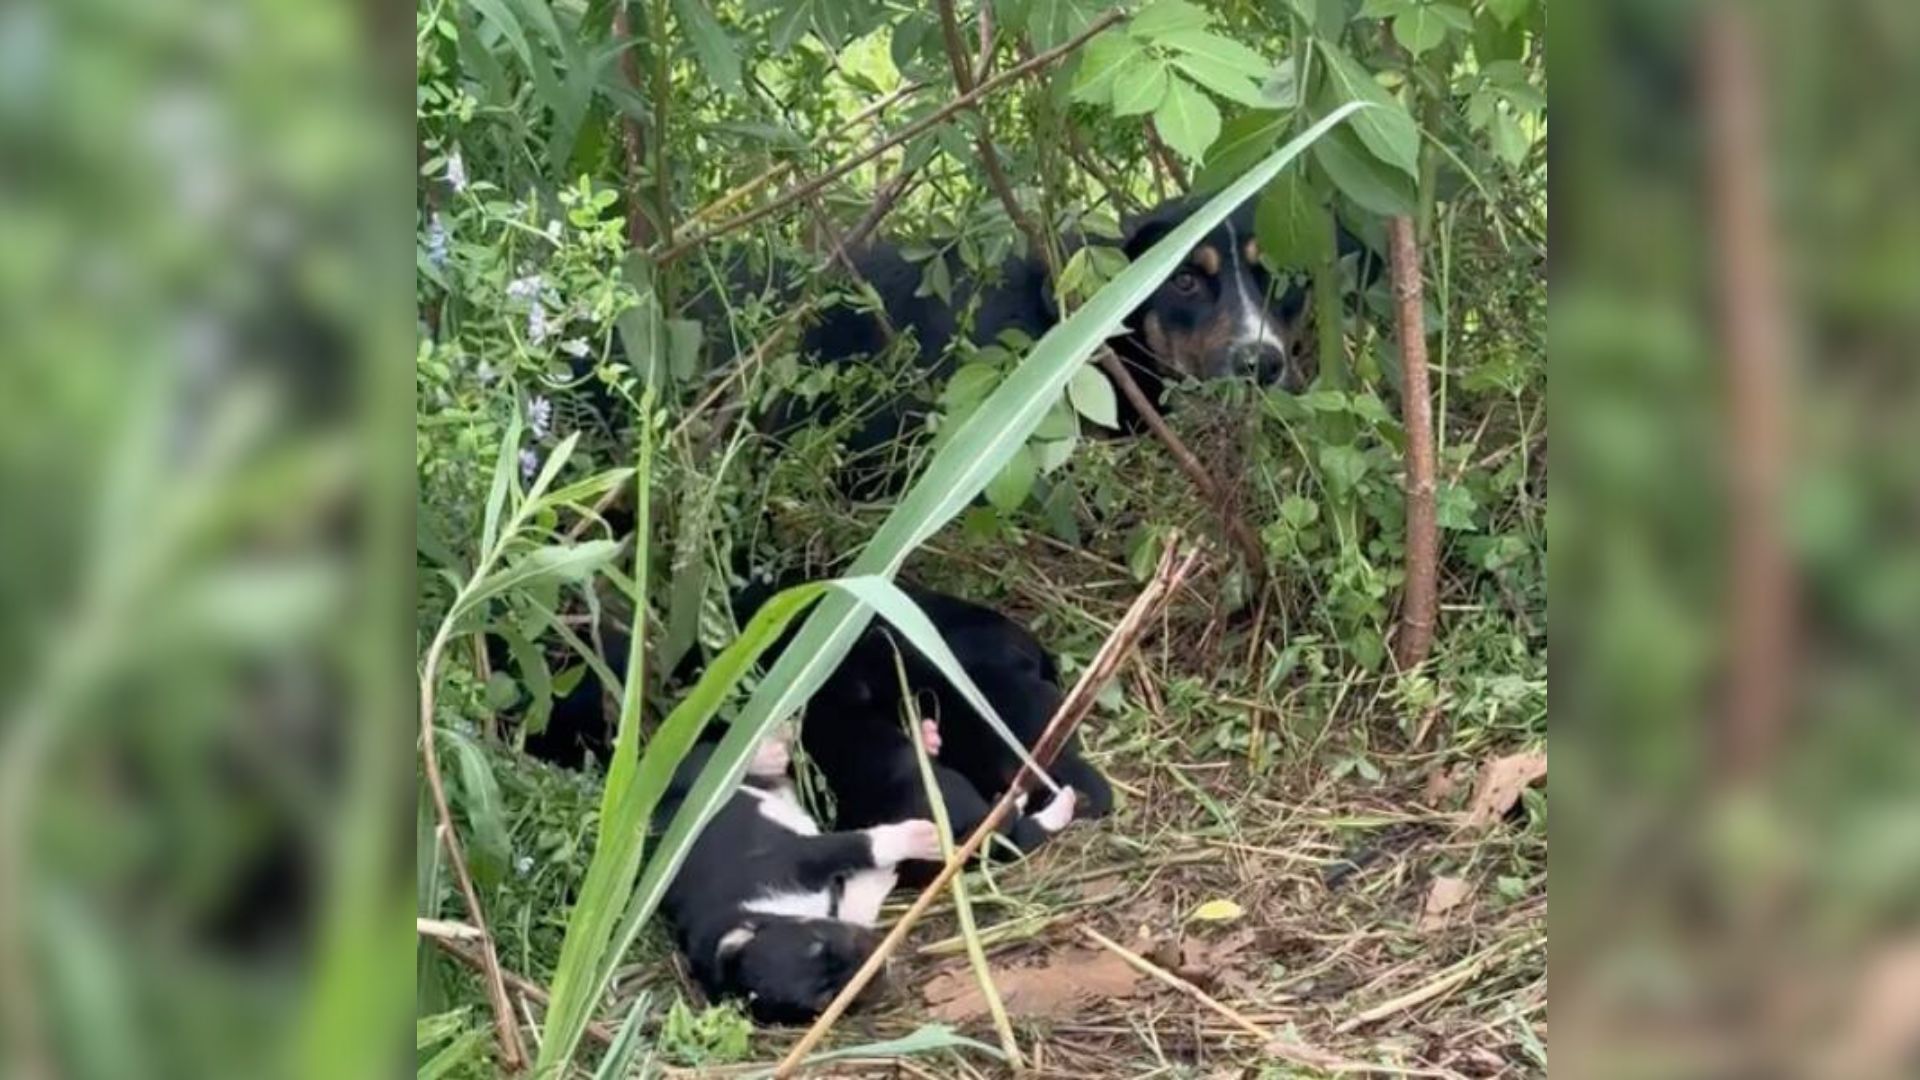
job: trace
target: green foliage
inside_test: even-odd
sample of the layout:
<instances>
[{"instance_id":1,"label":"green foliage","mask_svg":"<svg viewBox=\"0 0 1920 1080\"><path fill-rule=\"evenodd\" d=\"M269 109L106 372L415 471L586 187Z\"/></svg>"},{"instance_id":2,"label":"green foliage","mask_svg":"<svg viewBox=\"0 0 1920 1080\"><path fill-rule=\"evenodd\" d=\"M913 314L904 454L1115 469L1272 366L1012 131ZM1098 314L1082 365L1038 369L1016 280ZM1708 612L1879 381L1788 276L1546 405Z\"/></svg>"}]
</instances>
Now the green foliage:
<instances>
[{"instance_id":1,"label":"green foliage","mask_svg":"<svg viewBox=\"0 0 1920 1080\"><path fill-rule=\"evenodd\" d=\"M435 718L461 831L513 962L555 989L542 1068L569 1060L616 964L660 943L645 933L665 880L766 726L792 713L863 625L884 581L934 535L1008 579L1030 576L1018 553L1042 530L1123 577L1148 573L1172 530L1206 531L1210 519L1152 443L1101 438L1119 420L1114 388L1087 357L1182 252L1183 231L1131 266L1115 245L1063 243L1053 299L1073 316L1038 343L1014 331L982 347L959 341L932 386L912 363L918 329L903 325L871 365L809 365L793 333L832 303L872 304L865 286L838 273L823 220L844 231L903 166L915 177L887 222L923 295L954 303L960 331L974 324L972 286L1032 250L978 167L977 139L989 137L1045 236L1113 239L1122 219L1176 190L1144 139L1147 122L1193 175L1195 194L1253 199L1261 254L1276 269L1314 281L1320 382L1302 396L1218 387L1177 389L1176 427L1225 408L1254 425L1229 467L1278 584L1273 633L1217 682L1181 674L1168 705L1196 717L1209 752L1265 765L1308 756L1362 784L1379 766L1360 701L1406 733L1437 707L1463 717L1461 741L1544 731L1544 528L1537 445L1544 432L1544 68L1538 0L1300 0L1262 6L1155 0L1040 77L1015 83L818 194L662 267L633 250L630 234L687 236L825 168L876 135L847 121L911 80L929 88L888 106L877 125L893 131L949 98L952 74L933 11L866 0L664 0L629 7L634 41L615 40L609 4L423 0L417 10L419 165L417 375L421 637L443 640ZM1405 554L1398 377L1382 286L1361 290L1356 257L1335 257L1335 222L1379 252L1383 216L1406 213L1422 226L1441 449L1439 503L1448 616L1431 664L1402 678L1385 663ZM904 386L938 400L914 487L887 507L847 507L824 494L843 457L836 436ZM587 670L622 692L620 735L604 788L525 767L513 750ZM856 549L864 598L818 585L784 595L743 630L726 615L735 567L793 555L840 565ZM1112 5L1088 0L996 1L995 70L1078 34ZM651 853L639 828L695 729L714 717L731 726L694 799ZM698 1067L730 1060L739 1018L668 1005L660 1033L624 1045ZM635 480L634 446L658 448L636 471L657 502L645 512L631 574L595 504ZM649 662L621 685L593 628L638 625ZM758 428L772 402L799 401L833 418L776 446ZM812 604L811 616L772 672L754 671L758 650ZM484 1043L454 1032L432 1046L458 1075ZM888 1049L988 1048L931 1028ZM688 653L707 662L699 683L676 688L668 674ZM1283 703L1283 722L1253 721L1231 698ZM452 892L423 862L423 912ZM502 642L508 662L479 663L478 633ZM689 221L769 170L774 181ZM1228 570L1219 589L1229 603L1246 578ZM468 1009L458 1032L485 1032L484 1015Z\"/></svg>"},{"instance_id":2,"label":"green foliage","mask_svg":"<svg viewBox=\"0 0 1920 1080\"><path fill-rule=\"evenodd\" d=\"M658 1048L663 1055L677 1064L692 1068L736 1063L749 1059L752 1022L732 1003L714 1005L696 1011L677 998L666 1011L656 1038Z\"/></svg>"}]
</instances>

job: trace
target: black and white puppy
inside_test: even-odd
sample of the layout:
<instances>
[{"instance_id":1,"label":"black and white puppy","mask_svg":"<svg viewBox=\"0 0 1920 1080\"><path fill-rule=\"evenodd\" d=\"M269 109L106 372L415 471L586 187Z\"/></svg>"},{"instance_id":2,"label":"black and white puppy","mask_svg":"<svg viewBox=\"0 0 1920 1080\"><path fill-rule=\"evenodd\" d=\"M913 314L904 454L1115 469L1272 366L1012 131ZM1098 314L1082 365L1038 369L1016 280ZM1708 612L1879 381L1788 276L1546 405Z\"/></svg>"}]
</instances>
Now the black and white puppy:
<instances>
[{"instance_id":1,"label":"black and white puppy","mask_svg":"<svg viewBox=\"0 0 1920 1080\"><path fill-rule=\"evenodd\" d=\"M847 829L930 815L912 744L901 723L907 693L926 722L930 751L938 751L933 770L957 841L970 834L1019 774L1021 761L931 661L878 621L865 632L807 707L800 741L833 792L838 825ZM1031 750L1062 699L1056 663L1030 631L991 608L928 590L908 587L907 592L926 613L976 686L1016 737ZM1026 805L1000 825L999 834L1021 852L1031 851L1079 815L1097 817L1111 810L1111 786L1083 757L1076 739L1069 738L1049 770L1061 792L1035 791L1042 804L1030 814ZM910 882L925 880L933 868L910 864L901 875Z\"/></svg>"},{"instance_id":2,"label":"black and white puppy","mask_svg":"<svg viewBox=\"0 0 1920 1080\"><path fill-rule=\"evenodd\" d=\"M711 998L742 997L756 1020L768 1023L802 1023L818 1015L871 953L880 906L896 882L895 866L907 859L939 859L939 835L932 820L900 820L853 831L824 833L800 804L787 774L791 754L784 734L762 741L743 783L694 844L663 900L693 974ZM701 744L683 761L655 820L662 829L684 800L712 752L712 744Z\"/></svg>"}]
</instances>

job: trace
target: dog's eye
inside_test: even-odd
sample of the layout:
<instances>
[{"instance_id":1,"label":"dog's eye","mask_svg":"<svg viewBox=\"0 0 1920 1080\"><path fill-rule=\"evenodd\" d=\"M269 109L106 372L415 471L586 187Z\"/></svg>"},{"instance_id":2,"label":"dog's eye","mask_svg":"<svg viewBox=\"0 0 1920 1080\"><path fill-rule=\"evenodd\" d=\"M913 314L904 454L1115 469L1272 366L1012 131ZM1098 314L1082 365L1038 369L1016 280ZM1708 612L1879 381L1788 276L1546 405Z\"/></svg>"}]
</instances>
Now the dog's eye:
<instances>
[{"instance_id":1,"label":"dog's eye","mask_svg":"<svg viewBox=\"0 0 1920 1080\"><path fill-rule=\"evenodd\" d=\"M1171 284L1176 292L1182 294L1191 294L1199 291L1201 284L1198 275L1189 270L1181 270L1172 279Z\"/></svg>"}]
</instances>

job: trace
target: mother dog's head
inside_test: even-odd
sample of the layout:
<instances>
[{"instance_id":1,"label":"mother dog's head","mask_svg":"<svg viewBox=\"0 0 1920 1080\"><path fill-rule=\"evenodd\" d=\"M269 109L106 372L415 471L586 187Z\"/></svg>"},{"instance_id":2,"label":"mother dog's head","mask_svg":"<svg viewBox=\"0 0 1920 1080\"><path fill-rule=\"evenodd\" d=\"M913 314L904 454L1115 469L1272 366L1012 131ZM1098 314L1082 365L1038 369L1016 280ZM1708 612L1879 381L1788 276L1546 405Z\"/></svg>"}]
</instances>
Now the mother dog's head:
<instances>
[{"instance_id":1,"label":"mother dog's head","mask_svg":"<svg viewBox=\"0 0 1920 1080\"><path fill-rule=\"evenodd\" d=\"M1262 263L1254 234L1252 205L1244 204L1193 247L1179 267L1127 318L1128 336L1114 343L1129 359L1166 377L1206 379L1252 377L1262 384L1276 384L1293 393L1303 389L1308 378L1293 347L1292 331L1304 301L1305 291L1272 274ZM1128 225L1123 248L1135 260L1188 218L1199 203L1184 199L1166 202Z\"/></svg>"}]
</instances>

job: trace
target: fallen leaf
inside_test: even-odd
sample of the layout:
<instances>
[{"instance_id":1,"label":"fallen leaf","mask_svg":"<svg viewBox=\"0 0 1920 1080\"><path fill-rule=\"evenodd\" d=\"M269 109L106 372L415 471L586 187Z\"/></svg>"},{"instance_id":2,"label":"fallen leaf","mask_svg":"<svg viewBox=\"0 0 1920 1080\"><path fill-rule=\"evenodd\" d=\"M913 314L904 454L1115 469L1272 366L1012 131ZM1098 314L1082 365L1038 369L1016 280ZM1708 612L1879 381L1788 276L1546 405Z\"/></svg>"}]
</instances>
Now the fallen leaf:
<instances>
[{"instance_id":1,"label":"fallen leaf","mask_svg":"<svg viewBox=\"0 0 1920 1080\"><path fill-rule=\"evenodd\" d=\"M1482 766L1464 824L1469 827L1486 826L1498 821L1514 806L1523 790L1547 775L1547 757L1544 751L1531 751L1491 760Z\"/></svg>"},{"instance_id":2,"label":"fallen leaf","mask_svg":"<svg viewBox=\"0 0 1920 1080\"><path fill-rule=\"evenodd\" d=\"M1417 929L1424 931L1434 930L1445 925L1448 920L1445 914L1472 895L1472 885L1463 878L1441 876L1434 878L1425 900Z\"/></svg>"},{"instance_id":3,"label":"fallen leaf","mask_svg":"<svg viewBox=\"0 0 1920 1080\"><path fill-rule=\"evenodd\" d=\"M1238 919L1243 913L1242 907L1233 900L1224 898L1211 900L1201 904L1189 916L1189 921L1223 922Z\"/></svg>"},{"instance_id":4,"label":"fallen leaf","mask_svg":"<svg viewBox=\"0 0 1920 1080\"><path fill-rule=\"evenodd\" d=\"M1105 950L1073 949L1059 953L1038 965L993 972L994 983L1010 1016L1069 1018L1090 1002L1127 997L1135 991L1142 976L1122 958ZM922 991L934 1019L958 1023L985 1016L989 1011L971 968L961 967L943 973L928 982Z\"/></svg>"}]
</instances>

